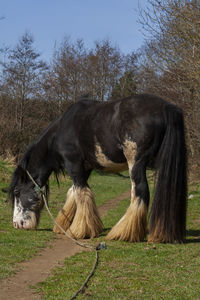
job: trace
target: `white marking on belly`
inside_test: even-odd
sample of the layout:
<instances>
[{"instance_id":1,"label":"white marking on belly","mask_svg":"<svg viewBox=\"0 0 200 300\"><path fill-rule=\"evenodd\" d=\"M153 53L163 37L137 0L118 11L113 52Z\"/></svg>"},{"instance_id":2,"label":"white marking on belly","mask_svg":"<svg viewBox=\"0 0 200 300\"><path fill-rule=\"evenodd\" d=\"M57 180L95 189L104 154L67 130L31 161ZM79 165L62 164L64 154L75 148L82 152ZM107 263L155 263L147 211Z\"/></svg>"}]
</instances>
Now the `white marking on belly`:
<instances>
[{"instance_id":1,"label":"white marking on belly","mask_svg":"<svg viewBox=\"0 0 200 300\"><path fill-rule=\"evenodd\" d=\"M103 167L103 171L108 172L113 172L113 173L122 171L127 170L128 166L126 162L124 163L116 163L112 161L108 158L106 156L103 152L101 146L98 144L96 144L95 155L98 163Z\"/></svg>"}]
</instances>

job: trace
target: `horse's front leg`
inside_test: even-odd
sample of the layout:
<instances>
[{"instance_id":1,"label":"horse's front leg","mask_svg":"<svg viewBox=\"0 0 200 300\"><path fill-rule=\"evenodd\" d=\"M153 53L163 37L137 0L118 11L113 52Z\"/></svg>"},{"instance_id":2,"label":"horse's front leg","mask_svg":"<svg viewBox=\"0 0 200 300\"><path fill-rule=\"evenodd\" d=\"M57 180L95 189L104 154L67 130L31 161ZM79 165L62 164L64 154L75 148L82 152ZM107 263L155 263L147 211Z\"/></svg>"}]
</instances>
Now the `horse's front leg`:
<instances>
[{"instance_id":1,"label":"horse's front leg","mask_svg":"<svg viewBox=\"0 0 200 300\"><path fill-rule=\"evenodd\" d=\"M92 192L88 186L76 186L75 189L76 212L72 223L69 229L69 233L76 238L91 238L96 237L102 232L103 228L101 220L94 200L94 196Z\"/></svg>"},{"instance_id":2,"label":"horse's front leg","mask_svg":"<svg viewBox=\"0 0 200 300\"><path fill-rule=\"evenodd\" d=\"M56 219L60 226L65 227L62 229L67 230L68 228L68 234L78 239L83 238L90 238L98 236L103 230L103 226L94 200L94 196L92 192L87 183L87 180L90 174L90 171L86 171L83 166L80 162L73 163L66 159L66 168L68 173L73 181L73 186L69 191L67 196L67 200L63 208L59 213ZM54 228L54 232L61 232L55 224Z\"/></svg>"},{"instance_id":3,"label":"horse's front leg","mask_svg":"<svg viewBox=\"0 0 200 300\"><path fill-rule=\"evenodd\" d=\"M56 219L56 223L58 223L62 228L65 231L69 228L74 218L76 211L75 189L74 185L68 190L67 194L66 201L63 207L58 214L57 218ZM63 232L55 223L53 230L56 233L63 233Z\"/></svg>"}]
</instances>

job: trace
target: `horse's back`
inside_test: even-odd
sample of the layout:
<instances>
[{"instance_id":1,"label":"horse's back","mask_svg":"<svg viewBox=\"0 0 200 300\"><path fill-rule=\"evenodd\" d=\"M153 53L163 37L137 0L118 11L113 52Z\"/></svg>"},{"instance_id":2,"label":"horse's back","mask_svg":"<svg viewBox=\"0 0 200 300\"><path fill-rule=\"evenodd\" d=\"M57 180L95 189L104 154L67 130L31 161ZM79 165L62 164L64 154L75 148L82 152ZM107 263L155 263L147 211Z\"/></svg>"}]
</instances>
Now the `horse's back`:
<instances>
[{"instance_id":1,"label":"horse's back","mask_svg":"<svg viewBox=\"0 0 200 300\"><path fill-rule=\"evenodd\" d=\"M112 162L122 164L126 162L126 160L123 149L124 145L128 141L136 143L138 151L146 155L148 158L156 153L163 138L166 126L165 121L165 111L167 107L176 110L176 107L157 97L149 95L138 95L120 100L104 102L99 102L87 99L81 100L71 105L63 115L60 121L58 136L59 145L62 149L66 149L76 157L79 155L96 167L98 167L97 156L101 157L101 161L107 159Z\"/></svg>"}]
</instances>

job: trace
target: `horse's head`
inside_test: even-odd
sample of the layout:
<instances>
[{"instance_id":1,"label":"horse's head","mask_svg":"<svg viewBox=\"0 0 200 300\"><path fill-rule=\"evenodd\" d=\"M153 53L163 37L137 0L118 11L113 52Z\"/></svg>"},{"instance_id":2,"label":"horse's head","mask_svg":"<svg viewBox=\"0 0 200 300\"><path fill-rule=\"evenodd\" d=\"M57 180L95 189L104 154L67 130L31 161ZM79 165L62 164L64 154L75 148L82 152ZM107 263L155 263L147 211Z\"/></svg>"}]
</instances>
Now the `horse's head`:
<instances>
[{"instance_id":1,"label":"horse's head","mask_svg":"<svg viewBox=\"0 0 200 300\"><path fill-rule=\"evenodd\" d=\"M15 228L32 229L36 229L39 221L40 216L40 212L44 205L44 202L42 198L41 194L37 189L34 184L27 175L25 171L20 169L19 166L14 173L10 188L10 194L13 205L13 225Z\"/></svg>"}]
</instances>

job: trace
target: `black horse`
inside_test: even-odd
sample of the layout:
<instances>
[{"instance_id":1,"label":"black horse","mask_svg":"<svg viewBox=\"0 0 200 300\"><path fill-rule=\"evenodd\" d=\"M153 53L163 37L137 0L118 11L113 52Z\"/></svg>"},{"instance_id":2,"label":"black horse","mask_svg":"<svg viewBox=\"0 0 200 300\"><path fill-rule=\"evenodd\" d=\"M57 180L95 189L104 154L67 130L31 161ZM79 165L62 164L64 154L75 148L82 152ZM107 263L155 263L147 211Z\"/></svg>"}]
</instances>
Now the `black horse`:
<instances>
[{"instance_id":1,"label":"black horse","mask_svg":"<svg viewBox=\"0 0 200 300\"><path fill-rule=\"evenodd\" d=\"M65 169L73 181L73 186L68 190L66 203L57 216L57 221L64 229L69 231L75 238L86 238L98 236L103 228L94 200L93 195L87 183L91 171L95 169L111 172L118 172L128 168L132 185L130 205L125 214L109 233L107 238L136 242L143 241L147 233L147 214L149 202L149 190L146 175L146 168L155 168L157 172L157 179L153 201L150 214L149 235L149 241L156 242L182 242L185 236L186 218L186 208L187 180L186 169L187 165L183 113L178 107L154 96L146 95L138 95L121 100L102 103L83 98L70 106L64 114L54 121L30 147L15 170L10 187L10 194L14 205L13 224L15 228L33 229L37 227L43 202L33 183L27 174L27 169L40 187L45 187L48 193L48 178L53 171L57 174ZM53 231L59 233L60 229L55 225Z\"/></svg>"}]
</instances>

